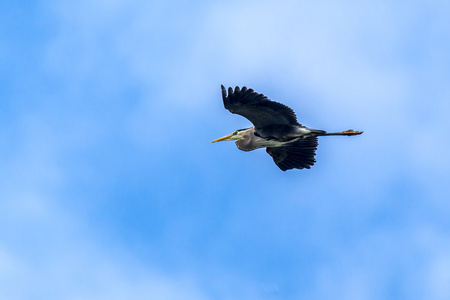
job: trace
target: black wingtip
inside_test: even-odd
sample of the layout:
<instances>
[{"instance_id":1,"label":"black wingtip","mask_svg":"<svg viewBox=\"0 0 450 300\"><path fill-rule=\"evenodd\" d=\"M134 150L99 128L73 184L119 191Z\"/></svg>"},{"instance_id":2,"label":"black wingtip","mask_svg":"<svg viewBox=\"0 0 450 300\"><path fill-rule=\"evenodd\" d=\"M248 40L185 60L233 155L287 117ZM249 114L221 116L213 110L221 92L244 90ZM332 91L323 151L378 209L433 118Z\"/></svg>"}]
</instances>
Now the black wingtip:
<instances>
[{"instance_id":1,"label":"black wingtip","mask_svg":"<svg viewBox=\"0 0 450 300\"><path fill-rule=\"evenodd\" d=\"M241 89L239 86L236 86L234 89L234 91L232 87L229 87L228 90L228 95L230 95L236 93L244 92L248 90L251 92L253 92L253 90L251 89L249 89L245 86L244 85ZM226 97L227 95L227 89L223 86L225 85L221 85L222 92Z\"/></svg>"},{"instance_id":2,"label":"black wingtip","mask_svg":"<svg viewBox=\"0 0 450 300\"><path fill-rule=\"evenodd\" d=\"M222 84L221 86L222 93L222 97L224 100L227 96L226 90L224 86Z\"/></svg>"}]
</instances>

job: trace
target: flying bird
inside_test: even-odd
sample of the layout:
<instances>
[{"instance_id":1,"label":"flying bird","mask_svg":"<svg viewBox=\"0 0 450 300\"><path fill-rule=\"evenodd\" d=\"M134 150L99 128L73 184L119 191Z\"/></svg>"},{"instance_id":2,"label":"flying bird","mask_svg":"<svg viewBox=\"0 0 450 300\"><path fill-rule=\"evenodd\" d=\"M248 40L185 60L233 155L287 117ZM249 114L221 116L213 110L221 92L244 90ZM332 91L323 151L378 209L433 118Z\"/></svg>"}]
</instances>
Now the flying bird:
<instances>
[{"instance_id":1,"label":"flying bird","mask_svg":"<svg viewBox=\"0 0 450 300\"><path fill-rule=\"evenodd\" d=\"M230 86L228 89L228 94L223 84L221 87L224 107L232 113L240 115L248 119L254 125L249 128L237 130L230 134L215 140L211 142L228 141L236 140L236 144L239 149L245 151L251 151L260 148L266 148L266 152L272 157L276 165L283 171L291 169L308 169L316 162L315 158L315 154L318 144L318 136L344 135L347 136L359 135L363 133L362 131L347 130L340 132L327 132L323 130L312 129L298 123L295 112L289 107L283 104L270 100L262 94L257 93L252 89L235 87L234 91Z\"/></svg>"}]
</instances>

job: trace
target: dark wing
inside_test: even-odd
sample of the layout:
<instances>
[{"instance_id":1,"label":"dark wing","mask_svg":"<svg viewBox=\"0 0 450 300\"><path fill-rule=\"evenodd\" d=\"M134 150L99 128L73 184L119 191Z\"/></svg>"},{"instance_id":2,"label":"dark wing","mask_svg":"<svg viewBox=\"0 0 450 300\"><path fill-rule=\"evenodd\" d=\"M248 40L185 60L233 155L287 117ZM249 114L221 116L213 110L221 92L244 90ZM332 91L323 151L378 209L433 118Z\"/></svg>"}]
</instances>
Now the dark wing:
<instances>
[{"instance_id":1,"label":"dark wing","mask_svg":"<svg viewBox=\"0 0 450 300\"><path fill-rule=\"evenodd\" d=\"M266 150L269 155L271 155L276 165L283 171L294 168L301 169L305 168L309 169L315 162L315 152L318 145L318 141L317 137L309 137L297 141L282 147L267 147Z\"/></svg>"},{"instance_id":2,"label":"dark wing","mask_svg":"<svg viewBox=\"0 0 450 300\"><path fill-rule=\"evenodd\" d=\"M242 88L236 87L234 91L231 87L228 90L228 96L225 86L221 85L224 107L232 113L241 115L253 123L257 131L261 131L272 129L276 129L290 128L294 125L299 125L294 111L287 106L277 102L269 100L265 95L256 93L253 89Z\"/></svg>"}]
</instances>

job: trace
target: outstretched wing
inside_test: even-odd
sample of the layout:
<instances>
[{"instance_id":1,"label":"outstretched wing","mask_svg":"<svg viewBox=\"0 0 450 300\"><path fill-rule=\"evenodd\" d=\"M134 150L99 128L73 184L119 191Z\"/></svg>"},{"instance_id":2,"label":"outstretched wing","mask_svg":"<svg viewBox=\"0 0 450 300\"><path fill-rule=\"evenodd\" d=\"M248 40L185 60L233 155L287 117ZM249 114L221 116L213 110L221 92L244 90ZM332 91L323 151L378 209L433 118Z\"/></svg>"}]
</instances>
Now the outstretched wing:
<instances>
[{"instance_id":1,"label":"outstretched wing","mask_svg":"<svg viewBox=\"0 0 450 300\"><path fill-rule=\"evenodd\" d=\"M315 152L318 145L318 141L317 137L308 137L310 138L305 138L281 147L267 147L266 150L269 155L271 155L276 165L283 171L294 168L301 169L305 168L309 169L315 162Z\"/></svg>"},{"instance_id":2,"label":"outstretched wing","mask_svg":"<svg viewBox=\"0 0 450 300\"><path fill-rule=\"evenodd\" d=\"M295 125L299 125L294 111L286 105L270 100L262 94L257 93L252 89L242 88L236 87L233 92L233 88L228 88L228 96L225 86L221 85L224 107L232 113L241 115L249 120L255 126L256 130L261 132L265 129L278 128L279 130L284 127L289 128Z\"/></svg>"}]
</instances>

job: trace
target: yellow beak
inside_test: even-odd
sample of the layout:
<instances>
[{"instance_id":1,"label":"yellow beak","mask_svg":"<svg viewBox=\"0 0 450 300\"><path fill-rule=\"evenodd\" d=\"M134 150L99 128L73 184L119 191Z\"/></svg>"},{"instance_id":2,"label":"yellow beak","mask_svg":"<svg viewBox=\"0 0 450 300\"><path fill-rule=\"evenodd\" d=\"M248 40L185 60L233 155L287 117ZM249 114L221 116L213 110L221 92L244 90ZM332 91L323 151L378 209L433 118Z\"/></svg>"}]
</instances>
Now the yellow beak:
<instances>
[{"instance_id":1,"label":"yellow beak","mask_svg":"<svg viewBox=\"0 0 450 300\"><path fill-rule=\"evenodd\" d=\"M225 136L212 141L211 143L213 143L221 141L230 141L234 139L231 139L233 135L234 134L230 134Z\"/></svg>"}]
</instances>

